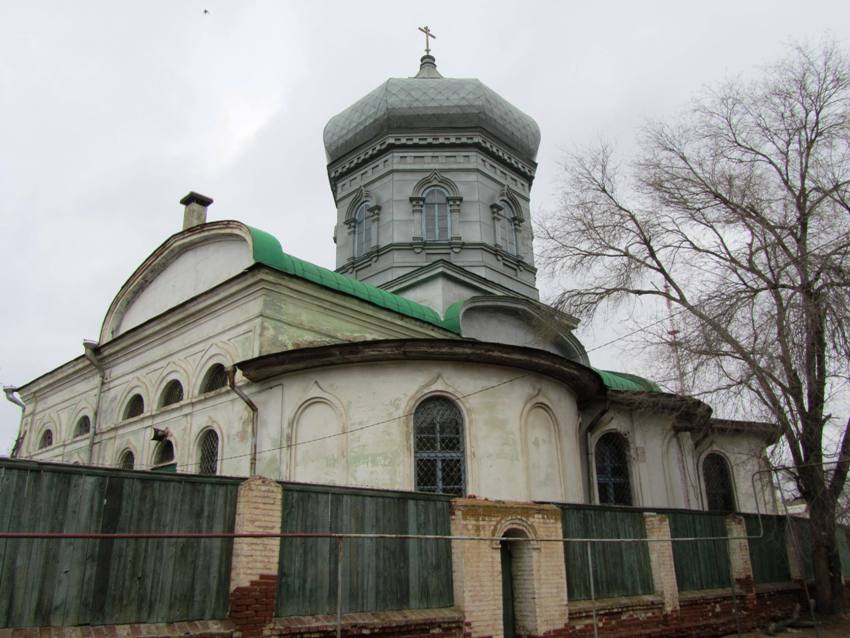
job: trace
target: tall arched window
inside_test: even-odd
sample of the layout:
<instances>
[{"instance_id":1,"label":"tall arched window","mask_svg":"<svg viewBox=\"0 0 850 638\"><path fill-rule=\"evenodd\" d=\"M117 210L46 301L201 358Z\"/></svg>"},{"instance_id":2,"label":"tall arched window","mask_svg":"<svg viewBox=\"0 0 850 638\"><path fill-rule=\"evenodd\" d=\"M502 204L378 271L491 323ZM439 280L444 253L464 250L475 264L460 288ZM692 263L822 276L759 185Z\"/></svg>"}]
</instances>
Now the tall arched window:
<instances>
[{"instance_id":1,"label":"tall arched window","mask_svg":"<svg viewBox=\"0 0 850 638\"><path fill-rule=\"evenodd\" d=\"M595 446L595 462L598 500L600 504L631 505L632 499L629 476L628 455L628 443L622 434L615 432L610 432L600 437Z\"/></svg>"},{"instance_id":2,"label":"tall arched window","mask_svg":"<svg viewBox=\"0 0 850 638\"><path fill-rule=\"evenodd\" d=\"M515 223L516 215L512 205L506 199L499 202L500 211L495 215L496 227L496 239L498 244L508 253L512 255L517 255L518 251L516 227Z\"/></svg>"},{"instance_id":3,"label":"tall arched window","mask_svg":"<svg viewBox=\"0 0 850 638\"><path fill-rule=\"evenodd\" d=\"M733 483L728 465L724 457L716 453L710 453L703 459L703 476L708 510L730 512L736 509L734 496Z\"/></svg>"},{"instance_id":4,"label":"tall arched window","mask_svg":"<svg viewBox=\"0 0 850 638\"><path fill-rule=\"evenodd\" d=\"M43 449L49 447L53 445L53 435L52 430L46 429L42 434L40 438L38 448Z\"/></svg>"},{"instance_id":5,"label":"tall arched window","mask_svg":"<svg viewBox=\"0 0 850 638\"><path fill-rule=\"evenodd\" d=\"M123 417L125 420L139 416L144 413L144 400L140 394L134 394L128 401L125 407Z\"/></svg>"},{"instance_id":6,"label":"tall arched window","mask_svg":"<svg viewBox=\"0 0 850 638\"><path fill-rule=\"evenodd\" d=\"M367 208L366 203L364 202L359 205L354 214L354 258L360 257L366 254L372 246L372 227Z\"/></svg>"},{"instance_id":7,"label":"tall arched window","mask_svg":"<svg viewBox=\"0 0 850 638\"><path fill-rule=\"evenodd\" d=\"M163 407L178 403L182 401L184 397L184 392L183 387L179 380L174 379L168 382L163 391L160 397L159 403L159 407Z\"/></svg>"},{"instance_id":8,"label":"tall arched window","mask_svg":"<svg viewBox=\"0 0 850 638\"><path fill-rule=\"evenodd\" d=\"M204 394L223 388L227 383L227 372L225 366L219 363L211 366L205 374L201 386L201 393Z\"/></svg>"},{"instance_id":9,"label":"tall arched window","mask_svg":"<svg viewBox=\"0 0 850 638\"><path fill-rule=\"evenodd\" d=\"M218 468L219 444L219 438L217 432L211 429L208 429L202 433L198 443L198 473L203 474L212 475L217 474Z\"/></svg>"},{"instance_id":10,"label":"tall arched window","mask_svg":"<svg viewBox=\"0 0 850 638\"><path fill-rule=\"evenodd\" d=\"M414 435L415 489L419 491L461 495L465 494L464 430L463 417L457 405L446 397L431 397L421 402L414 411Z\"/></svg>"},{"instance_id":11,"label":"tall arched window","mask_svg":"<svg viewBox=\"0 0 850 638\"><path fill-rule=\"evenodd\" d=\"M91 422L90 418L86 414L78 419L75 427L74 434L75 437L84 435L90 433L91 427Z\"/></svg>"},{"instance_id":12,"label":"tall arched window","mask_svg":"<svg viewBox=\"0 0 850 638\"><path fill-rule=\"evenodd\" d=\"M448 194L442 187L431 187L424 192L423 213L423 237L425 241L448 241L451 233Z\"/></svg>"},{"instance_id":13,"label":"tall arched window","mask_svg":"<svg viewBox=\"0 0 850 638\"><path fill-rule=\"evenodd\" d=\"M152 467L152 471L167 472L176 472L176 465L174 448L172 442L168 439L159 442L155 450Z\"/></svg>"},{"instance_id":14,"label":"tall arched window","mask_svg":"<svg viewBox=\"0 0 850 638\"><path fill-rule=\"evenodd\" d=\"M118 467L121 469L125 469L130 470L134 469L135 462L135 458L133 452L127 448L121 455L119 459Z\"/></svg>"}]
</instances>

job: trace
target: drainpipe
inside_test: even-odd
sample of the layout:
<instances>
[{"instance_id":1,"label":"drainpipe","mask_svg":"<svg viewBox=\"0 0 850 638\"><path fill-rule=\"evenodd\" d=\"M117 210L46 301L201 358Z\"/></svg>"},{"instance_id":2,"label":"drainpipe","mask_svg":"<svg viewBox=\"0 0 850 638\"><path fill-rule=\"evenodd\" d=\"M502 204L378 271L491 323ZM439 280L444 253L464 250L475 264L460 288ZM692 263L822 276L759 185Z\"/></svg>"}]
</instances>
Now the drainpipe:
<instances>
[{"instance_id":1,"label":"drainpipe","mask_svg":"<svg viewBox=\"0 0 850 638\"><path fill-rule=\"evenodd\" d=\"M102 395L105 378L105 370L98 355L99 343L89 340L83 340L84 354L86 358L93 366L97 370L99 375L95 406L89 436L87 454L87 464L92 466L95 437L98 427Z\"/></svg>"},{"instance_id":2,"label":"drainpipe","mask_svg":"<svg viewBox=\"0 0 850 638\"><path fill-rule=\"evenodd\" d=\"M248 407L252 411L251 432L251 446L249 472L249 476L256 476L257 442L258 412L258 406L235 384L236 366L227 368L228 384L230 388Z\"/></svg>"},{"instance_id":3,"label":"drainpipe","mask_svg":"<svg viewBox=\"0 0 850 638\"><path fill-rule=\"evenodd\" d=\"M25 406L24 402L19 397L15 396L18 388L11 385L2 387L7 400L25 410ZM23 442L24 435L22 423L10 454L11 458L15 458Z\"/></svg>"}]
</instances>

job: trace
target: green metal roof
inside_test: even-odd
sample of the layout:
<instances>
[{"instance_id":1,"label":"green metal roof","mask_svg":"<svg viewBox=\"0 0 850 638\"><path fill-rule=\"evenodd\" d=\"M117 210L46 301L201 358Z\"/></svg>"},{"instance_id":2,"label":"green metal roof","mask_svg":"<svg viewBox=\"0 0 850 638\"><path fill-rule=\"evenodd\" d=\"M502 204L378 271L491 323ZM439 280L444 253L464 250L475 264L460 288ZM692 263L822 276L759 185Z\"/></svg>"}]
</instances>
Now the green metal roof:
<instances>
[{"instance_id":1,"label":"green metal roof","mask_svg":"<svg viewBox=\"0 0 850 638\"><path fill-rule=\"evenodd\" d=\"M252 239L253 257L254 262L348 295L353 296L376 305L431 324L443 329L459 334L458 322L444 321L435 310L397 295L297 258L284 252L277 238L263 231L249 226Z\"/></svg>"},{"instance_id":2,"label":"green metal roof","mask_svg":"<svg viewBox=\"0 0 850 638\"><path fill-rule=\"evenodd\" d=\"M600 370L593 368L601 377L606 388L613 390L643 392L662 392L662 389L655 383L649 380L636 375L621 372L605 370Z\"/></svg>"}]
</instances>

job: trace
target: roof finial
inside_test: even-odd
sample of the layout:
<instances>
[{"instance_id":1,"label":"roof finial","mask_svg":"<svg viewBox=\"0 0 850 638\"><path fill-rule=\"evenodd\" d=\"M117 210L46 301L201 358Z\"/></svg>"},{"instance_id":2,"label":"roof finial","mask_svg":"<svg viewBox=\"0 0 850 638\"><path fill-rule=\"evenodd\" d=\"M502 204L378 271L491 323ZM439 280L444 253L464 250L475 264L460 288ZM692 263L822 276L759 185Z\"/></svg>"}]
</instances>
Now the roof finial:
<instances>
[{"instance_id":1,"label":"roof finial","mask_svg":"<svg viewBox=\"0 0 850 638\"><path fill-rule=\"evenodd\" d=\"M429 38L436 38L436 36L430 31L429 26L425 25L427 26L417 28L425 34L425 40L426 44L425 51L426 55L430 55Z\"/></svg>"},{"instance_id":2,"label":"roof finial","mask_svg":"<svg viewBox=\"0 0 850 638\"><path fill-rule=\"evenodd\" d=\"M429 38L437 38L430 30L428 26L418 28L421 32L425 34L425 41L426 43L425 54L421 59L420 69L415 78L438 79L442 78L441 74L437 71L436 66L435 59L430 53Z\"/></svg>"}]
</instances>

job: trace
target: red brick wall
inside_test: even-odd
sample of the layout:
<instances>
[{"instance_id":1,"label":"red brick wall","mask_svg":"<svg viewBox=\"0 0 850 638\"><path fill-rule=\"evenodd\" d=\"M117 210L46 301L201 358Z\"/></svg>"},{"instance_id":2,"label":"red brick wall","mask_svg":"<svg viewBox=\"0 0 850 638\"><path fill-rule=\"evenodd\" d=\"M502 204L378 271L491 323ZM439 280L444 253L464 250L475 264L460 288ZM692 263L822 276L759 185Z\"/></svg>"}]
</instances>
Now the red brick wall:
<instances>
[{"instance_id":1,"label":"red brick wall","mask_svg":"<svg viewBox=\"0 0 850 638\"><path fill-rule=\"evenodd\" d=\"M235 627L235 636L245 638L254 638L263 635L263 629L270 624L275 614L276 606L277 574L260 575L258 580L251 581L249 585L237 587L230 593L230 617Z\"/></svg>"}]
</instances>

